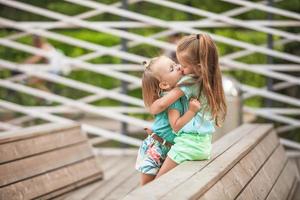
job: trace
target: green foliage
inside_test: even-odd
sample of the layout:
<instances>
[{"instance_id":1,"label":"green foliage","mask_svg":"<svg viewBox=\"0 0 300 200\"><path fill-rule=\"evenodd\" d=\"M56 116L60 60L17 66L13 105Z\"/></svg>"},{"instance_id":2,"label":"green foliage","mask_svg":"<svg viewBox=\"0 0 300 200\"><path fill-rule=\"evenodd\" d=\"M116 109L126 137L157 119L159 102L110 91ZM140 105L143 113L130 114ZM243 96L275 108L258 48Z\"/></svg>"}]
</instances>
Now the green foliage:
<instances>
[{"instance_id":1,"label":"green foliage","mask_svg":"<svg viewBox=\"0 0 300 200\"><path fill-rule=\"evenodd\" d=\"M47 5L47 9L52 10L50 11L58 12L63 14L72 16L73 15L78 15L78 13L80 13L85 12L89 10L89 8L78 5L80 4L75 4L64 1L49 1L49 3Z\"/></svg>"},{"instance_id":2,"label":"green foliage","mask_svg":"<svg viewBox=\"0 0 300 200\"><path fill-rule=\"evenodd\" d=\"M130 4L128 9L137 13L143 14L164 20L198 20L203 18L202 16L186 13L152 3L146 2L139 2L134 4ZM120 44L120 38L108 33L102 33L84 28L78 28L74 29L64 29L50 30L58 33L84 41L107 47L111 47ZM206 31L259 46L267 42L267 35L263 33L243 28L220 28L218 29L207 29ZM67 15L73 16L82 13L87 12L90 8L58 0L18 0L43 8ZM121 81L115 79L110 77L85 70L75 70L67 77L83 82L108 89L112 89L121 85ZM240 6L225 2L216 0L177 0L172 0L175 2L201 9L217 13L221 13ZM0 16L19 21L56 21L33 13L26 12L5 6L0 6ZM236 71L224 72L224 74L235 77L241 83L257 87L262 87L266 85L266 79L264 76L241 70L234 70ZM0 87L0 97L10 101L26 105L44 105L44 101L25 94L13 92ZM66 55L70 57L79 57L93 51L68 44L60 41L50 39L47 41ZM90 94L82 91L77 90L58 84L49 83L45 82L45 85L51 90L61 95L75 99L79 99ZM0 58L21 63L31 55L11 48L0 46ZM133 47L129 47L128 52L147 57L153 57L163 53L160 49L147 44L140 44ZM261 64L267 63L267 57L259 53L254 53L236 60L236 61L252 64L258 63ZM299 13L300 9L300 0L290 0L288 1L281 1L275 4L279 8L285 9ZM140 29L136 28L129 29L129 32L147 37L164 30L164 28L156 27L148 27ZM266 13L258 10L252 10L236 17L239 19L244 20L267 19ZM115 63L122 63L121 59L112 55L103 55L87 61L94 64ZM93 21L120 21L122 17L108 13L103 13L86 20ZM220 55L224 56L243 49L218 42L217 44ZM274 47L278 50L290 53L296 55L300 55L299 47L299 43L293 42L283 47L279 46ZM246 105L256 107L260 107L264 105L264 100L260 97L254 97L245 101ZM119 102L108 99L103 99L92 103L95 105L120 105ZM0 37L5 37L9 35L17 33L17 30L7 29L0 29ZM27 36L19 39L17 41L28 45L32 45L32 36ZM12 75L10 71L0 69L0 78L6 78ZM136 97L141 98L141 90L137 89L129 92L129 95ZM288 28L282 28L282 30L297 33L300 31L300 27L292 27ZM115 0L96 0L100 3L107 4L112 4L121 1ZM130 72L129 74L140 76L140 72ZM142 118L148 118L150 115L136 115ZM274 19L284 19L284 17L274 16ZM283 61L275 58L275 62L285 63ZM169 38L164 37L159 39L165 41ZM274 37L275 42L280 38Z\"/></svg>"}]
</instances>

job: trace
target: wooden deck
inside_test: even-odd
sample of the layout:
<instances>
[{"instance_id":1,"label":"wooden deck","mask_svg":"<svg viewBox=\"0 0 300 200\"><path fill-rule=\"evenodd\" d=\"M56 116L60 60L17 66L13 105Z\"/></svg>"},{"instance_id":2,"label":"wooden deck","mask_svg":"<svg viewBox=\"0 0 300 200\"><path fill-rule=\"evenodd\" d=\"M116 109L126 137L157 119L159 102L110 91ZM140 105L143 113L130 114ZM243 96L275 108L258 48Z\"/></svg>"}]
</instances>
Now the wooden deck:
<instances>
[{"instance_id":1,"label":"wooden deck","mask_svg":"<svg viewBox=\"0 0 300 200\"><path fill-rule=\"evenodd\" d=\"M62 196L56 198L56 200L101 200L99 199L108 200L118 200L124 197L133 190L138 188L139 182L139 174L135 171L131 171L135 163L135 156L99 156L99 159L106 162L103 165L104 174L105 174L104 180L99 181L74 190ZM294 195L288 199L293 200L300 200L300 183L296 184L294 189L295 191ZM296 162L298 166L299 174L300 172L300 159L291 159L292 162Z\"/></svg>"},{"instance_id":2,"label":"wooden deck","mask_svg":"<svg viewBox=\"0 0 300 200\"><path fill-rule=\"evenodd\" d=\"M129 193L138 187L139 181L139 174L135 171L131 171L134 166L135 156L99 156L99 160L105 160L102 168L104 172L105 176L103 181L98 181L96 182L77 189L62 196L55 198L58 200L93 200L97 199L110 200L121 199ZM295 200L300 200L300 184L298 183L294 189L295 191L294 196L288 199ZM291 159L297 163L299 172L300 172L300 159Z\"/></svg>"},{"instance_id":3,"label":"wooden deck","mask_svg":"<svg viewBox=\"0 0 300 200\"><path fill-rule=\"evenodd\" d=\"M102 164L102 168L104 172L104 179L80 188L70 192L64 195L56 198L59 200L78 200L82 199L89 200L101 199L106 200L118 200L123 198L127 194L139 186L139 174L134 168L136 156L98 156Z\"/></svg>"},{"instance_id":4,"label":"wooden deck","mask_svg":"<svg viewBox=\"0 0 300 200\"><path fill-rule=\"evenodd\" d=\"M298 182L293 189L295 191L293 197L289 200L300 200L300 182ZM290 158L289 160L292 160L290 161L295 162L298 169L298 174L300 174L300 158L298 157L294 158Z\"/></svg>"},{"instance_id":5,"label":"wooden deck","mask_svg":"<svg viewBox=\"0 0 300 200\"><path fill-rule=\"evenodd\" d=\"M154 199L175 200L197 200L195 199L210 200L237 199L241 200L264 199L270 200L293 199L297 193L295 189L299 183L299 171L296 161L288 159L283 147L279 142L278 138L272 126L268 124L245 124L229 133L213 144L211 159L200 161L189 161L185 162L158 179L129 193L125 198L127 200L150 200Z\"/></svg>"},{"instance_id":6,"label":"wooden deck","mask_svg":"<svg viewBox=\"0 0 300 200\"><path fill-rule=\"evenodd\" d=\"M98 161L97 157L93 154L92 149L85 134L81 130L80 124L47 124L40 126L3 133L0 136L0 200L6 200L49 199L65 193L72 190L77 187L103 178L103 172Z\"/></svg>"},{"instance_id":7,"label":"wooden deck","mask_svg":"<svg viewBox=\"0 0 300 200\"><path fill-rule=\"evenodd\" d=\"M13 135L1 135L0 140L0 150L2 163L1 167L7 171L0 170L0 181L3 185L0 189L0 199L44 199L73 200L124 199L128 200L153 199L179 200L192 199L218 200L222 199L266 199L270 200L277 199L300 200L300 158L288 158L284 149L271 125L245 124L213 143L212 159L201 161L191 161L185 162L158 179L143 187L139 187L139 173L134 169L136 155L109 156L103 155L95 157L87 145L87 138L81 133L79 125L61 128L57 127L36 132L32 130L22 131ZM85 165L86 160L92 160L95 164ZM77 168L77 164L84 167Z\"/></svg>"},{"instance_id":8,"label":"wooden deck","mask_svg":"<svg viewBox=\"0 0 300 200\"><path fill-rule=\"evenodd\" d=\"M214 147L212 159L205 161L193 161L187 162L179 166L159 179L152 182L144 187L139 187L139 174L134 170L135 156L110 157L106 156L98 157L102 160L105 177L103 181L99 181L59 197L58 199L88 199L92 200L97 199L126 199L130 200L149 199L179 199L205 199L209 200L216 199L254 199L267 199L271 200L275 199L279 200L283 199L296 200L300 200L300 185L299 181L300 163L300 159L288 159L283 148L278 139L275 133L269 125L246 125L234 131L222 140L214 144ZM247 136L251 134L251 138Z\"/></svg>"}]
</instances>

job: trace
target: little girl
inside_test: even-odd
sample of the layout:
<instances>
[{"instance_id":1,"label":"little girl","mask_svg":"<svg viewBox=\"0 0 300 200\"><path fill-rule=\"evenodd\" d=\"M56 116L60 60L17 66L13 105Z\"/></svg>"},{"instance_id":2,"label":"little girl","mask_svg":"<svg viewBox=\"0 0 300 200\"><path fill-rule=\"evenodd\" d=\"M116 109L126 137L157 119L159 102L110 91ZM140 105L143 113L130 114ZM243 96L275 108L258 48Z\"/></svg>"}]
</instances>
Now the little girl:
<instances>
[{"instance_id":1,"label":"little girl","mask_svg":"<svg viewBox=\"0 0 300 200\"><path fill-rule=\"evenodd\" d=\"M192 119L200 108L199 102L195 99L190 101L188 111L183 114L183 105L180 98L177 98L173 103L167 106L165 110L155 115L155 120L152 127L152 132L146 131L149 135L143 142L139 150L135 168L141 173L141 185L148 183L154 179L166 157L169 150L174 142L175 135L172 131L172 129L179 130L188 122ZM177 83L182 77L182 72L177 64L167 57L161 55L160 57L151 59L149 62L144 62L145 69L143 74L142 83L142 89L144 104L148 107L161 96L166 95L168 91L175 87Z\"/></svg>"},{"instance_id":2,"label":"little girl","mask_svg":"<svg viewBox=\"0 0 300 200\"><path fill-rule=\"evenodd\" d=\"M199 100L201 104L201 109L189 123L179 130L178 135L174 140L174 143L167 155L167 157L156 177L156 178L160 176L186 160L202 160L210 158L211 150L211 144L212 134L215 130L214 125L220 126L226 115L226 106L219 64L218 59L218 55L216 46L212 39L207 34L197 34L184 37L179 41L176 52L179 63L182 65L182 71L185 76L179 81L179 86L173 89L167 94L154 102L150 107L150 111L153 115L164 110L171 104L179 99L183 99L184 108L188 110L188 100L191 98L195 98Z\"/></svg>"}]
</instances>

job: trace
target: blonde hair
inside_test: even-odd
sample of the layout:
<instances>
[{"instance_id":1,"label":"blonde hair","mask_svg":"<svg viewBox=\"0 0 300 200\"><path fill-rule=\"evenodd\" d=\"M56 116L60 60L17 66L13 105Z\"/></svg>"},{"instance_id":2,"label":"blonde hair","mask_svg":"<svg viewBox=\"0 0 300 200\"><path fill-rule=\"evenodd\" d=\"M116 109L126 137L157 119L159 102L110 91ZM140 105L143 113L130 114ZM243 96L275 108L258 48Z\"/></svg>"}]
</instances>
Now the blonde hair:
<instances>
[{"instance_id":1,"label":"blonde hair","mask_svg":"<svg viewBox=\"0 0 300 200\"><path fill-rule=\"evenodd\" d=\"M159 98L159 93L160 95L161 90L159 86L160 81L159 80L154 74L151 70L151 65L152 67L159 58L160 57L157 57L153 58L149 61L145 61L142 63L144 67L144 72L142 78L142 90L143 100L146 107L150 107L153 102Z\"/></svg>"},{"instance_id":2,"label":"blonde hair","mask_svg":"<svg viewBox=\"0 0 300 200\"><path fill-rule=\"evenodd\" d=\"M176 51L177 55L181 54L181 58L192 67L198 80L196 81L200 83L200 89L199 93L203 92L206 97L208 105L205 111L209 110L213 119L218 127L222 125L220 123L224 121L227 110L222 82L221 73L219 65L218 53L217 48L214 42L209 35L205 34L198 34L196 35L191 35L183 37L178 43Z\"/></svg>"}]
</instances>

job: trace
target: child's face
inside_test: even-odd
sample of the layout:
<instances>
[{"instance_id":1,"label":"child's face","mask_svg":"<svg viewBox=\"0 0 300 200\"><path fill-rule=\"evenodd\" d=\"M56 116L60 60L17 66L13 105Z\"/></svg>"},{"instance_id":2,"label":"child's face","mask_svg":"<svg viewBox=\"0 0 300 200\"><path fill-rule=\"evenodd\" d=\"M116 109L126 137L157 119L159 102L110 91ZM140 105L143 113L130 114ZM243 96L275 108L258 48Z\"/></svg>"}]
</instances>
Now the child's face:
<instances>
[{"instance_id":1,"label":"child's face","mask_svg":"<svg viewBox=\"0 0 300 200\"><path fill-rule=\"evenodd\" d=\"M183 75L181 70L180 66L175 63L174 61L167 57L163 56L159 58L159 59L152 68L152 70L159 78L161 83L160 85L161 89L170 89L176 86L177 83Z\"/></svg>"},{"instance_id":2,"label":"child's face","mask_svg":"<svg viewBox=\"0 0 300 200\"><path fill-rule=\"evenodd\" d=\"M177 57L179 62L181 65L181 69L183 74L186 75L190 74L194 74L194 70L192 66L188 61L187 63L188 58L187 60L186 52L179 52L181 53L177 53Z\"/></svg>"}]
</instances>

